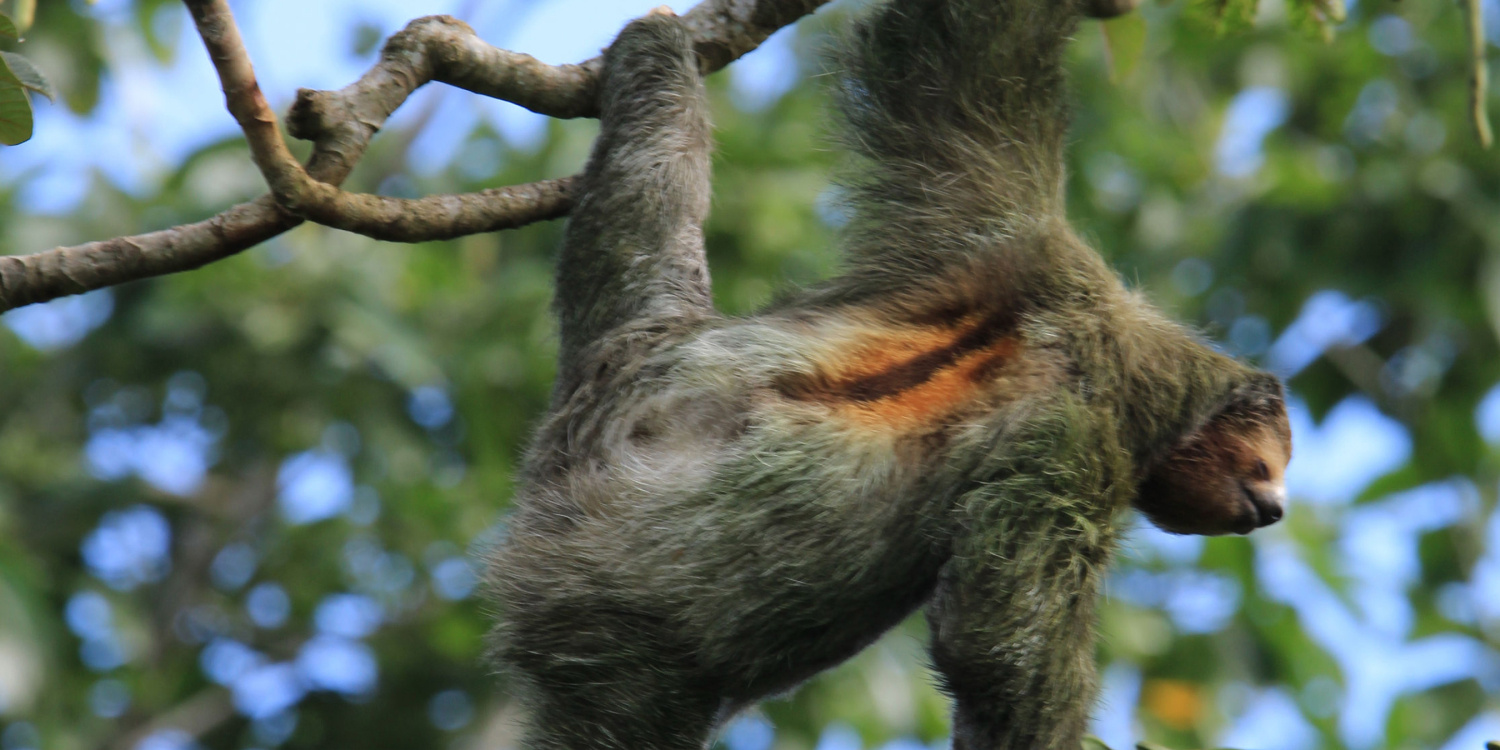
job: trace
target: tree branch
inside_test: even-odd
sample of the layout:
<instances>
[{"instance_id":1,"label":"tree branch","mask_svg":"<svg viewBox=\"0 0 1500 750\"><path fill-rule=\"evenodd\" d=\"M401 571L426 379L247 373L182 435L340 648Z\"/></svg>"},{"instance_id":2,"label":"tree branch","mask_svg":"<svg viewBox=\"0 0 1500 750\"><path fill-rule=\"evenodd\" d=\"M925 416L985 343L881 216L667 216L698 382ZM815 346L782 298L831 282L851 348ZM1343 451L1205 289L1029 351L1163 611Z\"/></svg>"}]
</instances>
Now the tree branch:
<instances>
[{"instance_id":1,"label":"tree branch","mask_svg":"<svg viewBox=\"0 0 1500 750\"><path fill-rule=\"evenodd\" d=\"M312 178L293 157L283 141L276 117L261 92L227 0L186 0L202 39L220 77L228 108L244 132L255 162L280 205L297 215L324 225L388 241L420 242L515 227L566 214L573 205L574 178L458 195L439 195L410 200L350 192ZM522 103L544 113L566 116L593 112L599 59L576 66L551 67L530 57L484 45L463 22L450 18L437 20L447 43L434 49L429 39L424 61L432 61L436 50L457 50L460 55L441 58L442 71L433 66L408 80L422 82L442 73L468 89ZM705 6L700 15L687 21L703 31L705 65L717 68L761 43L773 30L760 23L790 23L826 0L795 0L779 3L731 2Z\"/></svg>"},{"instance_id":2,"label":"tree branch","mask_svg":"<svg viewBox=\"0 0 1500 750\"><path fill-rule=\"evenodd\" d=\"M288 157L276 129L246 61L215 57L229 97L247 100L250 108L231 113L249 120L248 138L262 150L256 164L278 175L297 171L312 179L313 202L325 201L315 220L377 237L405 241L446 238L516 226L564 215L572 208L572 177L458 196L433 196L414 201L345 193L337 190L392 112L420 86L435 80L562 119L596 115L599 57L580 64L555 66L485 44L463 21L439 16L416 19L387 42L380 61L356 82L337 92L301 90L286 120L291 135L315 143L305 171ZM0 311L136 280L194 269L240 252L299 225L303 219L283 209L270 195L233 207L208 220L144 234L49 250L29 255L0 257ZM828 0L706 0L683 17L698 38L697 47L706 72L716 71L757 46L773 32L814 10ZM231 26L209 26L210 34L223 41ZM197 22L205 2L187 0Z\"/></svg>"},{"instance_id":3,"label":"tree branch","mask_svg":"<svg viewBox=\"0 0 1500 750\"><path fill-rule=\"evenodd\" d=\"M314 182L291 153L282 138L278 118L260 90L241 37L226 0L185 0L221 82L227 107L245 135L253 160L270 186L272 193L283 204L297 213L297 200L306 190L305 184Z\"/></svg>"},{"instance_id":4,"label":"tree branch","mask_svg":"<svg viewBox=\"0 0 1500 750\"><path fill-rule=\"evenodd\" d=\"M336 186L315 180L292 155L282 136L277 117L259 89L251 63L226 0L186 0L192 16L220 78L228 109L244 131L253 159L280 205L293 213L324 225L387 240L416 242L453 237L511 227L561 215L572 206L571 180L551 181L461 195L440 195L411 200L345 192ZM519 60L519 70L531 71L521 78L531 83L548 78L540 72L547 67L531 59L531 64ZM450 25L468 29L458 21L448 19Z\"/></svg>"},{"instance_id":5,"label":"tree branch","mask_svg":"<svg viewBox=\"0 0 1500 750\"><path fill-rule=\"evenodd\" d=\"M207 220L140 235L121 237L27 255L0 257L0 311L141 279L194 269L235 254L299 225L303 221L278 208L270 196L234 207Z\"/></svg>"}]
</instances>

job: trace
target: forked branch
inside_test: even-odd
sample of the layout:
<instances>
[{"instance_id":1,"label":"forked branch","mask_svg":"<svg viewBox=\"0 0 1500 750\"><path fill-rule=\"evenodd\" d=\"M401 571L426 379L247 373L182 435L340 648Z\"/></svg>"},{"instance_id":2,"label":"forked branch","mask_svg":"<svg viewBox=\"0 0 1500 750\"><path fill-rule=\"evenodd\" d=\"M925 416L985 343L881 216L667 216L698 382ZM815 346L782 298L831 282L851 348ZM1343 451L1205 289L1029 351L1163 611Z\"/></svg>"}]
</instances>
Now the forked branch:
<instances>
[{"instance_id":1,"label":"forked branch","mask_svg":"<svg viewBox=\"0 0 1500 750\"><path fill-rule=\"evenodd\" d=\"M337 92L301 90L286 122L292 136L312 141L315 147L305 169L289 157L223 3L186 0L207 42L225 84L226 98L252 145L252 152L269 182L298 212L286 211L271 194L231 208L207 220L150 233L54 249L29 255L0 257L0 311L140 279L189 270L233 255L297 226L306 218L382 239L419 242L496 230L565 215L572 205L572 177L463 195L406 200L344 192L337 189L364 153L371 138L413 91L433 80L565 119L596 114L598 57L580 64L554 66L485 44L465 23L445 16L416 19L387 42L379 62L358 81ZM772 33L816 9L828 0L706 0L686 15L706 71L717 70L758 46Z\"/></svg>"},{"instance_id":2,"label":"forked branch","mask_svg":"<svg viewBox=\"0 0 1500 750\"><path fill-rule=\"evenodd\" d=\"M287 148L276 116L258 86L250 60L226 0L186 0L192 16L222 82L227 107L244 132L253 158L279 204L295 215L328 226L386 240L414 242L448 238L512 227L561 215L572 205L571 180L557 180L459 195L440 195L411 200L342 191L335 185L313 179Z\"/></svg>"}]
</instances>

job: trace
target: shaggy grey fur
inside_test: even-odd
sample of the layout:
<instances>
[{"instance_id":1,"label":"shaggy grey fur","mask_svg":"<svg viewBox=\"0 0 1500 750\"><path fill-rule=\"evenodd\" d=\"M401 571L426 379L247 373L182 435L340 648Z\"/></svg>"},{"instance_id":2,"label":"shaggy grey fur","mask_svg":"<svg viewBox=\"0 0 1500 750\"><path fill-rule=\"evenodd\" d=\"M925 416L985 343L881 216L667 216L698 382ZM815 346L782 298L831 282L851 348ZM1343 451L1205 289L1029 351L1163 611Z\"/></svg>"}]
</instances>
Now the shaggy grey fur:
<instances>
[{"instance_id":1,"label":"shaggy grey fur","mask_svg":"<svg viewBox=\"0 0 1500 750\"><path fill-rule=\"evenodd\" d=\"M1130 292L1064 221L1062 151L1067 121L1061 58L1082 7L1071 0L899 0L876 11L850 35L840 100L851 146L862 166L848 186L857 217L847 235L848 273L750 318L725 318L712 310L700 228L709 203L709 129L696 58L679 20L658 15L630 24L605 56L601 133L561 253L557 300L563 351L552 407L535 438L507 538L493 560L492 584L501 613L496 653L530 705L527 750L703 748L718 725L737 711L848 658L925 603L932 626L934 663L955 699L954 744L967 750L1076 749L1095 694L1093 608L1121 520L1145 479L1169 457L1225 488L1200 507L1169 493L1153 502L1178 531L1239 532L1264 522L1232 476L1260 455L1244 446L1286 445L1278 383L1214 351ZM1202 428L1232 411L1236 421L1209 435ZM1189 444L1219 464L1181 457Z\"/></svg>"}]
</instances>

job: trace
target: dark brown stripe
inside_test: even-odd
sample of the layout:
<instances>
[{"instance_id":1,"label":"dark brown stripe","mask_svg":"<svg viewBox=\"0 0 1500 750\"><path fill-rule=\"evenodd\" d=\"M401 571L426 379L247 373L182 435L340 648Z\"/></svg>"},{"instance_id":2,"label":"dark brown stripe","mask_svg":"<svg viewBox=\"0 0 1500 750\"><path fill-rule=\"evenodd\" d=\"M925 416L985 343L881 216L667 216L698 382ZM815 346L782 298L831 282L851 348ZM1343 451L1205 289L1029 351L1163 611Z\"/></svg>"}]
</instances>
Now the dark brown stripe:
<instances>
[{"instance_id":1,"label":"dark brown stripe","mask_svg":"<svg viewBox=\"0 0 1500 750\"><path fill-rule=\"evenodd\" d=\"M984 359L974 370L969 373L969 377L972 382L981 383L991 380L1013 359L1019 347L1019 343L1013 337L994 347L995 351Z\"/></svg>"},{"instance_id":2,"label":"dark brown stripe","mask_svg":"<svg viewBox=\"0 0 1500 750\"><path fill-rule=\"evenodd\" d=\"M942 370L953 365L964 356L995 343L1017 326L1018 312L1008 306L991 314L950 345L920 355L880 372L820 387L812 383L791 384L781 389L789 397L802 399L822 397L861 402L868 402L889 398L926 383ZM993 370L1000 362L988 362L980 370Z\"/></svg>"}]
</instances>

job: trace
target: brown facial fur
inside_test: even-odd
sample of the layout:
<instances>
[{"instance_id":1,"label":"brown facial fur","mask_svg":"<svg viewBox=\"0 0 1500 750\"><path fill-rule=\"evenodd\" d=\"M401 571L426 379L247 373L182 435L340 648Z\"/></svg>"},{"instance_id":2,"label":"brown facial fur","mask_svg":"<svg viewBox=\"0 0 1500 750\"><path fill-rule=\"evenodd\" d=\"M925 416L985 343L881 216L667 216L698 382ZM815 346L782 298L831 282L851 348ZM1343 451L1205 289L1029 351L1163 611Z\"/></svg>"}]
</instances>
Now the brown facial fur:
<instances>
[{"instance_id":1,"label":"brown facial fur","mask_svg":"<svg viewBox=\"0 0 1500 750\"><path fill-rule=\"evenodd\" d=\"M1283 475L1291 454L1290 432L1284 406L1280 396L1247 404L1231 404L1201 428L1180 441L1169 454L1155 464L1142 483L1135 505L1157 526L1172 533L1215 535L1231 533L1243 534L1281 519L1284 490Z\"/></svg>"}]
</instances>

